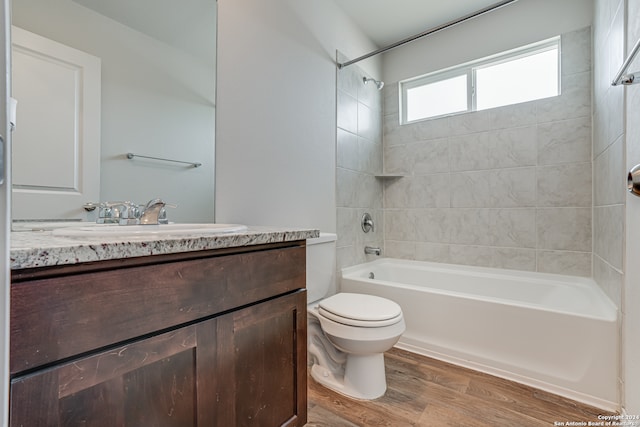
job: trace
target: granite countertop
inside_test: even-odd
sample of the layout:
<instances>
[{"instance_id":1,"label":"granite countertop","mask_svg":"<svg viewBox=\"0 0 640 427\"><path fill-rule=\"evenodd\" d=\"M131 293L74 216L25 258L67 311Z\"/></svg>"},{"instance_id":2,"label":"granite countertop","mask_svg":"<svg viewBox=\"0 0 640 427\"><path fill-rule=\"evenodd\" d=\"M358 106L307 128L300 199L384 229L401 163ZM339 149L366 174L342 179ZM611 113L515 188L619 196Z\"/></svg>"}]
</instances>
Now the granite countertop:
<instances>
[{"instance_id":1,"label":"granite countertop","mask_svg":"<svg viewBox=\"0 0 640 427\"><path fill-rule=\"evenodd\" d=\"M144 256L236 247L302 240L319 236L319 230L281 227L249 226L247 230L237 232L209 235L186 235L128 239L121 237L93 237L73 238L56 236L50 231L27 231L11 232L11 270L60 265Z\"/></svg>"}]
</instances>

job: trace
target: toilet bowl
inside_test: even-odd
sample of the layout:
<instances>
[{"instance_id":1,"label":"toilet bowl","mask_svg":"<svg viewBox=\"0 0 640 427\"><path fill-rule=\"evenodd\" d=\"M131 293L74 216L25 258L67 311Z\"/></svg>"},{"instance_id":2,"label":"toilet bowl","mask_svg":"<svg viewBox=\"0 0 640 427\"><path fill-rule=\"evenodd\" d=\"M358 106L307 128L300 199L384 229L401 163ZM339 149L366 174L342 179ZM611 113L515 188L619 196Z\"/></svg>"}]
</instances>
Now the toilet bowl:
<instances>
[{"instance_id":1,"label":"toilet bowl","mask_svg":"<svg viewBox=\"0 0 640 427\"><path fill-rule=\"evenodd\" d=\"M317 382L335 391L354 398L370 400L383 396L387 389L383 353L391 348L398 340L405 329L404 319L400 307L394 302L376 296L346 293L338 293L309 308L308 312L309 322L308 334L309 346L309 360L311 364L311 376Z\"/></svg>"}]
</instances>

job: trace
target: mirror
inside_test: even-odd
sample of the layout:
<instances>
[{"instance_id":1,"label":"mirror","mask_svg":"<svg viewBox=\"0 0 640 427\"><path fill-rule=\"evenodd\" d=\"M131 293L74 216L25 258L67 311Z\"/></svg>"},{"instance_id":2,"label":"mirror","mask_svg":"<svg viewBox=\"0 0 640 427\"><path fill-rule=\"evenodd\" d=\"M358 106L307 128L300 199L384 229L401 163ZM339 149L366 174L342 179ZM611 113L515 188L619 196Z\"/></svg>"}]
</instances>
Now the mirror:
<instances>
[{"instance_id":1,"label":"mirror","mask_svg":"<svg viewBox=\"0 0 640 427\"><path fill-rule=\"evenodd\" d=\"M99 167L89 171L99 177L99 201L130 201L141 204L158 197L178 207L167 211L169 219L176 222L214 222L214 184L216 28L217 5L216 0L73 0L18 0L12 4L12 24L19 29L97 58L100 65L98 131L96 138L88 137L84 144L99 145ZM61 187L55 183L35 191L25 176L42 173L41 168L29 173L25 171L37 156L54 174L67 175L75 188L62 188L61 194L81 191L84 184L78 175L83 168L82 164L62 165L54 155L50 138L56 122L50 118L62 108L64 103L47 102L28 121L27 112L35 110L22 102L14 87L14 97L18 98L17 128L14 132L14 220L72 219L95 220L95 212L87 213L77 198L67 202L61 196L49 197ZM27 142L33 148L25 149L19 145L33 129L40 131ZM50 214L48 208L56 203L63 205L59 213ZM71 151L78 158L79 145L71 141ZM21 201L25 194L32 198L26 205ZM127 158L128 152L147 157ZM199 167L173 161L200 163ZM21 151L23 158L19 162L15 157ZM14 60L13 81L17 80ZM23 82L27 73L20 71Z\"/></svg>"}]
</instances>

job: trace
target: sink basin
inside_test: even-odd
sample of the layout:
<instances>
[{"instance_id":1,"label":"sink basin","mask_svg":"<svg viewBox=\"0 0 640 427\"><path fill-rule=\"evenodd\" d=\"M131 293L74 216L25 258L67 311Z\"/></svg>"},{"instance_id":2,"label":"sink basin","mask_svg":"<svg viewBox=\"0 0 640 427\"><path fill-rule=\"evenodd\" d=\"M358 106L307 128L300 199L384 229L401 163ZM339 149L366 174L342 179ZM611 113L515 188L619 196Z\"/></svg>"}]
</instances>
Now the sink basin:
<instances>
[{"instance_id":1,"label":"sink basin","mask_svg":"<svg viewBox=\"0 0 640 427\"><path fill-rule=\"evenodd\" d=\"M247 230L247 226L235 224L219 224L204 223L200 224L170 224L148 225L134 225L96 224L85 226L57 228L52 231L53 236L66 237L112 237L116 238L125 237L129 239L153 237L195 235L209 235L240 232Z\"/></svg>"},{"instance_id":2,"label":"sink basin","mask_svg":"<svg viewBox=\"0 0 640 427\"><path fill-rule=\"evenodd\" d=\"M51 220L47 221L32 221L29 220L25 221L14 221L11 226L11 230L14 232L35 231L50 231L59 228L86 226L98 225L94 222L70 221L63 220L59 221L55 221Z\"/></svg>"}]
</instances>

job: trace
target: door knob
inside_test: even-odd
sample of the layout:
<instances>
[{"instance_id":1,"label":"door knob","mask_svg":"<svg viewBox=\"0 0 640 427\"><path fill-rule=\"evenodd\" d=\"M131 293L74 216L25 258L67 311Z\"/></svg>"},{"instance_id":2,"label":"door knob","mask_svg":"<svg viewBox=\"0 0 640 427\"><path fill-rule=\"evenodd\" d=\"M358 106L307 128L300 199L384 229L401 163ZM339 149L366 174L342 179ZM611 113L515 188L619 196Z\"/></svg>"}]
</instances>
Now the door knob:
<instances>
[{"instance_id":1,"label":"door knob","mask_svg":"<svg viewBox=\"0 0 640 427\"><path fill-rule=\"evenodd\" d=\"M640 164L635 166L629 171L628 176L628 183L627 187L629 192L639 197L640 197Z\"/></svg>"}]
</instances>

